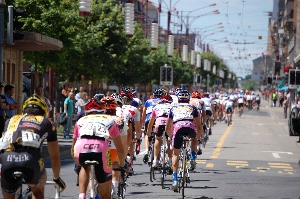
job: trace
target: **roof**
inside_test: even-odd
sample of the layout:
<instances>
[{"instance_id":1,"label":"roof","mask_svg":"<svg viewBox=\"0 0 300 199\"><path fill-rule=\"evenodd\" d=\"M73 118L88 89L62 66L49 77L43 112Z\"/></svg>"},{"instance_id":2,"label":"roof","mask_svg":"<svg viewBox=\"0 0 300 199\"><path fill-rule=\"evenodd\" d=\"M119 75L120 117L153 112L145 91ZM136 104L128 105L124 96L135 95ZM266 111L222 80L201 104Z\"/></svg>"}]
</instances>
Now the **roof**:
<instances>
[{"instance_id":1,"label":"roof","mask_svg":"<svg viewBox=\"0 0 300 199\"><path fill-rule=\"evenodd\" d=\"M24 33L24 38L21 40L15 40L15 44L14 45L5 45L4 48L6 50L11 50L30 51L54 51L61 50L63 46L63 44L60 40L47 36L37 33L23 31L18 33ZM4 43L6 44L6 38L5 36Z\"/></svg>"}]
</instances>

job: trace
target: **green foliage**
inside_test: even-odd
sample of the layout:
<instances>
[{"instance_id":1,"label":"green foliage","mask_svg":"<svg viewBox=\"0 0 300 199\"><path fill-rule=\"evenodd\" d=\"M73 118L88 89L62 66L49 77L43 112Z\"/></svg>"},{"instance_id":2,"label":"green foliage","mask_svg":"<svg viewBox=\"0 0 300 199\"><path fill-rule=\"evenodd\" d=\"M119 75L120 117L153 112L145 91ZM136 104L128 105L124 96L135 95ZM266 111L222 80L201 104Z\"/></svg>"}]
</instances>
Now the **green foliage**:
<instances>
[{"instance_id":1,"label":"green foliage","mask_svg":"<svg viewBox=\"0 0 300 199\"><path fill-rule=\"evenodd\" d=\"M255 81L248 79L248 81L247 79L243 85L244 89L247 90L256 90Z\"/></svg>"}]
</instances>

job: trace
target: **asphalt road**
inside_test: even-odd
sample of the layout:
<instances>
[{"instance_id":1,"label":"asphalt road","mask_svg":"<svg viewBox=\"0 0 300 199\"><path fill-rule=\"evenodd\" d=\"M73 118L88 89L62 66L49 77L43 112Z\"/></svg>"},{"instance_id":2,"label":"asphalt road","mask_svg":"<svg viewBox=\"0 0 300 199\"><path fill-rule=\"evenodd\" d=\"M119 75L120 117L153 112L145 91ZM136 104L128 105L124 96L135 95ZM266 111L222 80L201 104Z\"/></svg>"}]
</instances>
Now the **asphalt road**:
<instances>
[{"instance_id":1,"label":"asphalt road","mask_svg":"<svg viewBox=\"0 0 300 199\"><path fill-rule=\"evenodd\" d=\"M259 111L253 110L250 111L246 110L240 119L235 113L233 120L233 124L228 127L223 123L219 123L213 127L213 132L202 155L197 157L197 168L195 172L191 174L191 181L186 190L186 198L208 199L209 198L227 199L232 198L245 198L300 199L300 168L298 164L300 157L300 143L297 143L299 137L290 137L288 134L287 119L283 118L283 107L270 107L271 102L263 101L262 107ZM166 186L163 190L160 185L159 175L157 175L158 181L151 183L149 179L149 167L142 162L143 152L144 148L134 163L134 168L135 174L128 179L127 193L126 198L181 198L181 194L170 190L172 179L171 175L167 177ZM70 150L71 140L65 140L60 138L61 156L62 161L61 178L66 182L68 187L61 195L62 198L78 198L78 188L75 184L76 180L76 176L73 170L74 164L70 154ZM53 198L54 189L50 186L46 188L46 198ZM52 179L52 173L48 157L46 163L48 174L48 179Z\"/></svg>"}]
</instances>

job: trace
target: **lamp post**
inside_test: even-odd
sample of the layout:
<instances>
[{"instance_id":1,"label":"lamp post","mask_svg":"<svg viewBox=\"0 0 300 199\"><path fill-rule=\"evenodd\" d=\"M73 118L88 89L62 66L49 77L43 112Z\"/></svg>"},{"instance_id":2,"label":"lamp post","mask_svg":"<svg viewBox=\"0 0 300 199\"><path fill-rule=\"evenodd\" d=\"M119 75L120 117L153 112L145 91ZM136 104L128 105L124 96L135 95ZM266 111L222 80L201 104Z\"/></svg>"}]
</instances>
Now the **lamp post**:
<instances>
[{"instance_id":1,"label":"lamp post","mask_svg":"<svg viewBox=\"0 0 300 199\"><path fill-rule=\"evenodd\" d=\"M0 65L1 63L0 70L0 82L4 81L3 80L3 54L4 38L4 7L6 4L5 0L0 0Z\"/></svg>"}]
</instances>

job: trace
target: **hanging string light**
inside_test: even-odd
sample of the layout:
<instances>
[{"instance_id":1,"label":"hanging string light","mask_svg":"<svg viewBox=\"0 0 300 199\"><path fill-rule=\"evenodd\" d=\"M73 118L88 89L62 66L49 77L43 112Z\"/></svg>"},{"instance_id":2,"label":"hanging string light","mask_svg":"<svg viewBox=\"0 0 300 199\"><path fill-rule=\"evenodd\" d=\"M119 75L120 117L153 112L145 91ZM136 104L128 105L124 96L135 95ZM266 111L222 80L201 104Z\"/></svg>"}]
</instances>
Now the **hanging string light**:
<instances>
[{"instance_id":1,"label":"hanging string light","mask_svg":"<svg viewBox=\"0 0 300 199\"><path fill-rule=\"evenodd\" d=\"M132 37L134 33L134 4L132 3L126 3L125 6L125 33L127 37Z\"/></svg>"},{"instance_id":2,"label":"hanging string light","mask_svg":"<svg viewBox=\"0 0 300 199\"><path fill-rule=\"evenodd\" d=\"M188 50L188 46L187 45L183 45L183 46L182 50L183 48L182 53L182 58L183 62L187 62Z\"/></svg>"},{"instance_id":3,"label":"hanging string light","mask_svg":"<svg viewBox=\"0 0 300 199\"><path fill-rule=\"evenodd\" d=\"M167 53L169 57L172 57L173 56L174 48L174 35L169 35L168 40L168 46Z\"/></svg>"},{"instance_id":4,"label":"hanging string light","mask_svg":"<svg viewBox=\"0 0 300 199\"><path fill-rule=\"evenodd\" d=\"M198 53L197 55L196 68L201 68L201 54Z\"/></svg>"},{"instance_id":5,"label":"hanging string light","mask_svg":"<svg viewBox=\"0 0 300 199\"><path fill-rule=\"evenodd\" d=\"M191 50L191 61L190 63L193 67L195 64L195 51L193 50Z\"/></svg>"},{"instance_id":6,"label":"hanging string light","mask_svg":"<svg viewBox=\"0 0 300 199\"><path fill-rule=\"evenodd\" d=\"M79 2L79 6L80 16L89 16L91 11L91 0L80 0Z\"/></svg>"},{"instance_id":7,"label":"hanging string light","mask_svg":"<svg viewBox=\"0 0 300 199\"><path fill-rule=\"evenodd\" d=\"M151 49L153 50L157 49L158 45L158 24L156 23L152 23L151 26Z\"/></svg>"}]
</instances>

